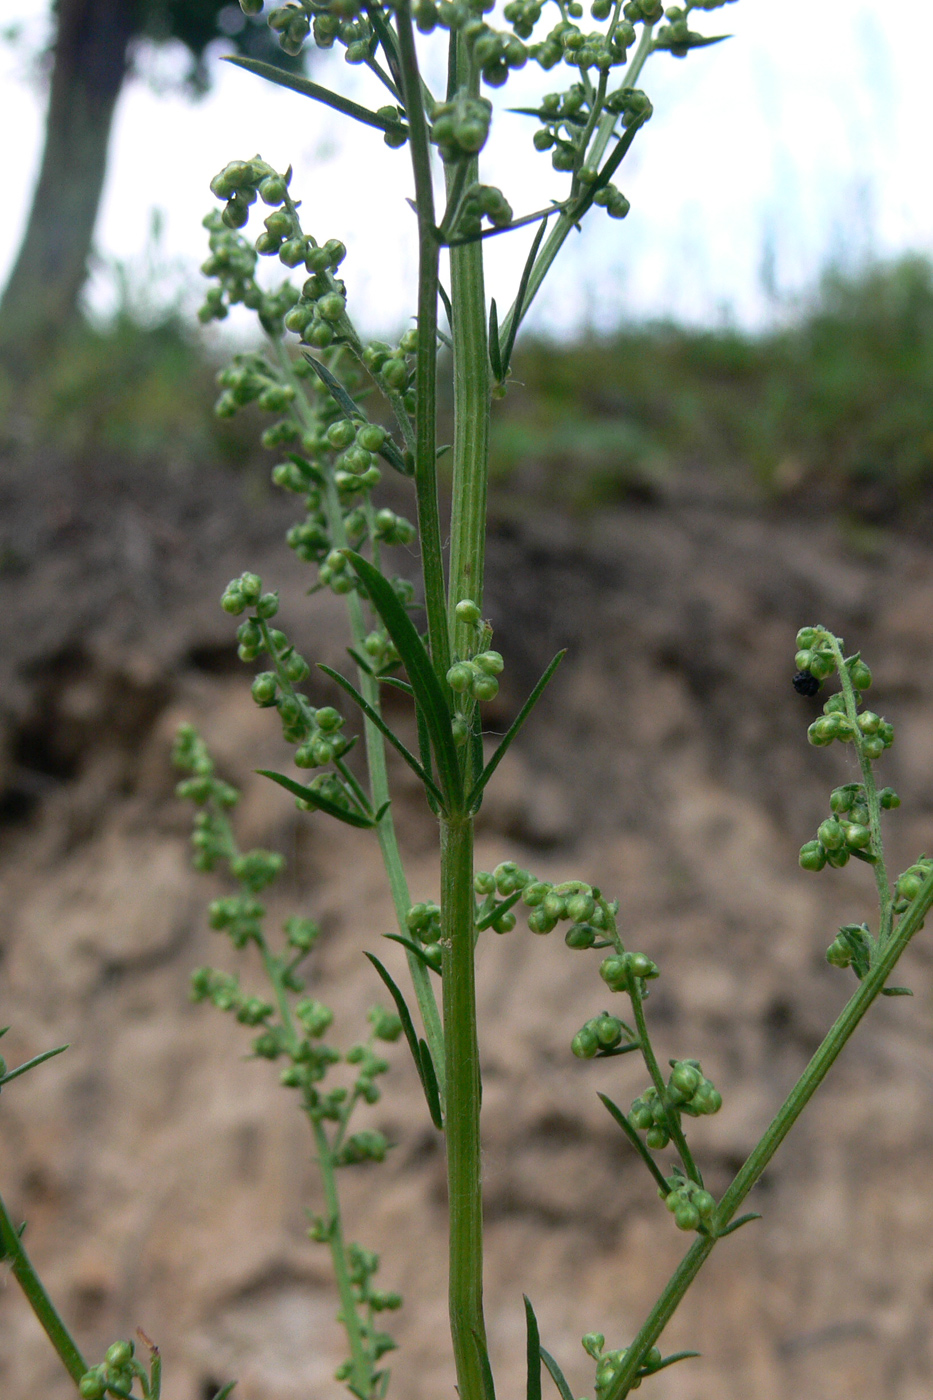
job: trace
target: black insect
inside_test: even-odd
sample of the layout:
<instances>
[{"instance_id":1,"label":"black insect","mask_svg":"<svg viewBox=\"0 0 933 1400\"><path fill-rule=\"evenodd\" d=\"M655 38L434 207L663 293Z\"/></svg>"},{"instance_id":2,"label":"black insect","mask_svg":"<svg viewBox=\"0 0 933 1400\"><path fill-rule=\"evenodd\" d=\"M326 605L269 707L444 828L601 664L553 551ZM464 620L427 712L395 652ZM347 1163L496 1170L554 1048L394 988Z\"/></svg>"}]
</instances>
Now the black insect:
<instances>
[{"instance_id":1,"label":"black insect","mask_svg":"<svg viewBox=\"0 0 933 1400\"><path fill-rule=\"evenodd\" d=\"M820 688L822 682L807 670L800 670L793 676L793 685L798 694L810 697L814 696Z\"/></svg>"}]
</instances>

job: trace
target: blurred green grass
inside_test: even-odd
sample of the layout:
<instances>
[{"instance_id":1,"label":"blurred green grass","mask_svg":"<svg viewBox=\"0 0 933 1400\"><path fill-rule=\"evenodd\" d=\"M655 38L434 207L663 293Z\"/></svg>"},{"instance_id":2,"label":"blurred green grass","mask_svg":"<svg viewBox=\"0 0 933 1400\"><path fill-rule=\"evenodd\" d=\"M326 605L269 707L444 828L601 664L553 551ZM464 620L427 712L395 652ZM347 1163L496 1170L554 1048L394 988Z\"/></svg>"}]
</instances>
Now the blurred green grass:
<instances>
[{"instance_id":1,"label":"blurred green grass","mask_svg":"<svg viewBox=\"0 0 933 1400\"><path fill-rule=\"evenodd\" d=\"M779 327L755 334L735 329L693 329L671 324L627 326L610 336L563 344L528 338L518 347L508 394L495 411L492 444L493 485L504 499L522 494L584 512L618 501L661 499L679 483L700 479L749 500L800 499L869 520L907 516L933 494L933 264L913 256L850 273L831 269ZM256 443L265 418L253 408L228 421L213 417L217 354L174 313L145 325L123 310L106 329L80 326L61 347L39 381L6 400L6 422L26 423L31 444L47 443L79 459L93 453L191 466L206 462L259 470L267 457Z\"/></svg>"}]
</instances>

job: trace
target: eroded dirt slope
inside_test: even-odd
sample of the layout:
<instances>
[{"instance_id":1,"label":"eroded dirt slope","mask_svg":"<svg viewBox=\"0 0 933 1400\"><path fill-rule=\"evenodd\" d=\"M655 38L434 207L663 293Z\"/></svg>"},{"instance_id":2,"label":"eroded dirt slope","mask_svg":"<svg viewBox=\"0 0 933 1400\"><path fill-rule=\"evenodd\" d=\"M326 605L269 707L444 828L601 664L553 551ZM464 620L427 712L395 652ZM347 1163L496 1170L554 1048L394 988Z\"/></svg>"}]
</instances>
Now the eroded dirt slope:
<instances>
[{"instance_id":1,"label":"eroded dirt slope","mask_svg":"<svg viewBox=\"0 0 933 1400\"><path fill-rule=\"evenodd\" d=\"M313 1400L340 1393L331 1373L342 1355L326 1258L303 1234L317 1195L306 1129L268 1064L247 1061L243 1028L186 999L189 970L205 961L233 967L233 952L205 926L204 905L222 886L187 868L188 815L174 799L168 750L179 721L194 720L245 797L237 818L242 841L282 846L290 861L270 913L312 912L326 932L312 965L315 994L334 1005L347 1042L379 992L362 951L393 925L375 848L368 839L304 816L252 770L284 762L274 721L252 706L218 596L229 576L249 566L284 593L283 618L307 655L339 664L344 644L339 600L303 596L309 578L280 542L290 506L217 472L179 478L87 470L81 478L45 463L43 506L19 462L0 475L1 1016L11 1062L67 1040L70 1051L3 1095L0 1107L0 1180L46 1278L90 1357L140 1325L162 1345L170 1400L207 1400L220 1380L238 1375L241 1400ZM586 520L500 522L490 543L488 607L508 671L490 724L501 729L552 652L566 644L570 654L481 815L480 862L515 857L543 877L586 877L620 897L625 936L663 969L649 1005L662 1053L698 1056L725 1096L722 1113L695 1126L695 1142L714 1189L722 1188L814 1048L850 986L822 957L838 924L866 917L873 890L867 869L804 875L795 859L848 770L842 752L809 750L803 732L816 708L789 687L795 628L819 619L862 647L878 678L872 703L898 726L883 772L904 800L889 826L896 870L933 844L933 557L921 541L880 534L870 557L853 553L830 520L763 516L674 499ZM651 1383L658 1400L927 1399L933 1382L933 960L928 929L905 960L914 998L882 1003L750 1203L765 1217L722 1246L669 1330L668 1345L704 1353ZM520 931L480 944L491 1344L502 1397L523 1393L523 1289L578 1395L593 1383L579 1336L592 1329L623 1345L686 1245L595 1095L600 1087L625 1104L644 1085L629 1059L597 1067L570 1057L572 1032L607 1001L594 956ZM443 1163L402 1045L372 1120L397 1143L387 1166L344 1173L351 1235L382 1252L382 1283L404 1292L392 1393L413 1400L453 1394L445 1347ZM10 1278L0 1293L0 1392L6 1400L58 1400L72 1394ZM401 772L396 807L416 898L437 895L430 816Z\"/></svg>"}]
</instances>

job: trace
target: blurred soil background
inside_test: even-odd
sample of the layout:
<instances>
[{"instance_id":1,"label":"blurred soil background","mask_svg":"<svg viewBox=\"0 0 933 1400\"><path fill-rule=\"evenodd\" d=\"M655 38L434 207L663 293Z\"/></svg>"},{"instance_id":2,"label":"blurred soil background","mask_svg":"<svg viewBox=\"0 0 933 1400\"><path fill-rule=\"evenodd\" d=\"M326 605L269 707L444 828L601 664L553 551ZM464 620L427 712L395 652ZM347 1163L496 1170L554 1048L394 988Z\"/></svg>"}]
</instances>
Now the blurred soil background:
<instances>
[{"instance_id":1,"label":"blurred soil background","mask_svg":"<svg viewBox=\"0 0 933 1400\"><path fill-rule=\"evenodd\" d=\"M7 394L0 447L0 1009L10 1064L67 1040L69 1051L2 1094L0 1182L47 1284L91 1360L140 1325L164 1350L167 1400L206 1400L235 1375L241 1400L315 1400L343 1392L331 1373L344 1355L325 1249L307 1241L305 1210L320 1207L307 1129L269 1063L246 1060L249 1032L186 996L195 965L238 966L227 941L207 929L205 905L226 887L189 869L190 811L175 799L169 748L179 723L193 721L244 798L236 816L241 842L282 848L289 868L268 901L271 930L293 911L318 918L325 933L310 962L312 993L336 1008L335 1040L352 1043L380 989L363 953L393 924L374 841L305 814L252 770L288 762L275 718L255 708L219 596L229 578L250 567L283 593L282 623L307 657L341 665L345 642L340 599L305 593L313 578L282 542L300 507L271 490L253 409L227 424L210 416L215 364L171 319L144 329L125 316L106 331L77 333L30 391ZM826 812L830 787L853 777L848 753L809 749L804 731L820 707L791 689L795 629L821 621L864 652L876 675L870 703L896 724L896 744L879 769L904 803L886 822L893 873L933 846L933 282L928 263L913 260L831 277L782 329L758 336L654 326L575 346L526 344L496 425L487 611L507 666L489 728L503 730L554 650L570 652L482 809L478 864L513 858L545 878L584 877L620 898L623 937L662 966L648 1006L661 1053L697 1057L725 1096L722 1113L693 1127L699 1157L716 1192L741 1163L854 985L822 956L839 925L871 916L874 883L867 868L804 874L795 857ZM665 1347L704 1353L650 1382L657 1400L928 1400L933 1383L933 956L926 929L901 965L915 997L880 1002L748 1205L765 1216L722 1244L670 1327ZM572 1033L607 1002L596 957L520 930L479 943L488 1237L487 1311L500 1396L523 1392L525 1290L576 1395L591 1391L592 1368L578 1341L590 1329L624 1346L686 1246L596 1095L601 1088L626 1107L644 1080L629 1058L594 1066L570 1056ZM397 1143L387 1164L343 1173L349 1235L382 1254L381 1285L404 1292L391 1394L413 1400L453 1395L445 1319L443 1159L403 1043L369 1121ZM0 1392L5 1400L62 1400L73 1393L9 1274L0 1291ZM437 897L431 817L403 770L394 803L416 899ZM379 953L401 975L401 950L384 942ZM333 702L330 684L312 676L312 698ZM388 502L411 513L402 487L389 483ZM263 990L255 967L242 958L243 984Z\"/></svg>"}]
</instances>

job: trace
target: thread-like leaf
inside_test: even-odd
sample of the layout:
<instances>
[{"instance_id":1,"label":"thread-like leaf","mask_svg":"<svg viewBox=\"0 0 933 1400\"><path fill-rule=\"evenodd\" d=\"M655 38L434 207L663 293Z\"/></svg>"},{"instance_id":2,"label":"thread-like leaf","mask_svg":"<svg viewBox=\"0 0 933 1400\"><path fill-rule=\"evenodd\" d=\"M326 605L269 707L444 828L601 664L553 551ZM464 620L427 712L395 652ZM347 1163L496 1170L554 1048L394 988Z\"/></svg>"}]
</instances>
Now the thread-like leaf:
<instances>
[{"instance_id":1,"label":"thread-like leaf","mask_svg":"<svg viewBox=\"0 0 933 1400\"><path fill-rule=\"evenodd\" d=\"M481 795L485 787L537 702L566 653L562 649L553 659L532 691L475 784L467 800L467 809L472 810L475 802Z\"/></svg>"},{"instance_id":2,"label":"thread-like leaf","mask_svg":"<svg viewBox=\"0 0 933 1400\"><path fill-rule=\"evenodd\" d=\"M574 1400L572 1392L560 1367L554 1357L541 1346L540 1356L558 1390L561 1400Z\"/></svg>"},{"instance_id":3,"label":"thread-like leaf","mask_svg":"<svg viewBox=\"0 0 933 1400\"><path fill-rule=\"evenodd\" d=\"M542 1391L541 1382L541 1365L542 1361L539 1330L535 1314L531 1303L527 1296L523 1295L525 1308L527 1340L526 1347L527 1369L526 1400L541 1400Z\"/></svg>"},{"instance_id":4,"label":"thread-like leaf","mask_svg":"<svg viewBox=\"0 0 933 1400\"><path fill-rule=\"evenodd\" d=\"M402 122L390 119L321 86L299 75L291 73L259 60L231 55L223 60L274 83L308 97L360 122L384 132L408 131Z\"/></svg>"},{"instance_id":5,"label":"thread-like leaf","mask_svg":"<svg viewBox=\"0 0 933 1400\"><path fill-rule=\"evenodd\" d=\"M762 1218L760 1213L751 1212L743 1215L731 1223L718 1233L718 1238L723 1238L736 1231L744 1225L758 1219Z\"/></svg>"},{"instance_id":6,"label":"thread-like leaf","mask_svg":"<svg viewBox=\"0 0 933 1400\"><path fill-rule=\"evenodd\" d=\"M227 1400L238 1382L232 1381L224 1385L215 1395L214 1400Z\"/></svg>"},{"instance_id":7,"label":"thread-like leaf","mask_svg":"<svg viewBox=\"0 0 933 1400\"><path fill-rule=\"evenodd\" d=\"M350 681L328 666L318 662L318 668L332 679L353 699L369 720L373 723L413 770L427 789L431 790L438 801L442 801L442 794L430 776L411 752L385 722L382 717L355 688Z\"/></svg>"},{"instance_id":8,"label":"thread-like leaf","mask_svg":"<svg viewBox=\"0 0 933 1400\"><path fill-rule=\"evenodd\" d=\"M618 1106L602 1092L598 1092L598 1096L613 1118L625 1134L649 1169L659 1188L664 1190L665 1196L669 1190L668 1184L652 1156L635 1129L630 1123L626 1116Z\"/></svg>"},{"instance_id":9,"label":"thread-like leaf","mask_svg":"<svg viewBox=\"0 0 933 1400\"><path fill-rule=\"evenodd\" d=\"M435 1075L433 1083L433 1102L432 1090L426 1081L426 1076L419 1043L410 1012L403 994L388 971L376 956L367 951L363 954L373 965L393 999L420 1079L432 1120L438 1125L434 1110L439 1114L439 1099ZM430 1068L433 1075L433 1061Z\"/></svg>"},{"instance_id":10,"label":"thread-like leaf","mask_svg":"<svg viewBox=\"0 0 933 1400\"><path fill-rule=\"evenodd\" d=\"M502 368L501 381L507 377L510 366L511 357L521 320L527 288L536 257L545 233L549 216L545 216L536 233L525 263L511 317L508 322L509 328L505 345L502 349L501 356Z\"/></svg>"},{"instance_id":11,"label":"thread-like leaf","mask_svg":"<svg viewBox=\"0 0 933 1400\"><path fill-rule=\"evenodd\" d=\"M41 1053L7 1073L0 1080L0 1087L8 1083L42 1063L62 1053L70 1047L66 1044Z\"/></svg>"},{"instance_id":12,"label":"thread-like leaf","mask_svg":"<svg viewBox=\"0 0 933 1400\"><path fill-rule=\"evenodd\" d=\"M502 362L500 351L498 316L495 298L490 301L488 340L490 364L497 384L503 381Z\"/></svg>"},{"instance_id":13,"label":"thread-like leaf","mask_svg":"<svg viewBox=\"0 0 933 1400\"><path fill-rule=\"evenodd\" d=\"M522 891L518 890L492 907L488 912L477 918L475 925L477 931L482 931L489 927L501 916L511 910L521 897Z\"/></svg>"},{"instance_id":14,"label":"thread-like leaf","mask_svg":"<svg viewBox=\"0 0 933 1400\"><path fill-rule=\"evenodd\" d=\"M422 1038L419 1043L421 1054L420 1064L422 1081L430 1114L435 1127L442 1132L444 1128L444 1122L436 1073L430 1049L426 1041Z\"/></svg>"},{"instance_id":15,"label":"thread-like leaf","mask_svg":"<svg viewBox=\"0 0 933 1400\"><path fill-rule=\"evenodd\" d=\"M444 693L426 648L393 587L373 565L352 550L346 550L345 554L358 577L363 584L373 605L383 622L404 664L414 691L416 701L423 713L430 737L445 805L451 810L458 810L462 802L462 784L456 750L452 737L450 713Z\"/></svg>"},{"instance_id":16,"label":"thread-like leaf","mask_svg":"<svg viewBox=\"0 0 933 1400\"><path fill-rule=\"evenodd\" d=\"M642 1374L648 1375L652 1375L680 1361L699 1357L701 1353L694 1351L682 1351L665 1357L655 1366L649 1369L645 1368Z\"/></svg>"},{"instance_id":17,"label":"thread-like leaf","mask_svg":"<svg viewBox=\"0 0 933 1400\"><path fill-rule=\"evenodd\" d=\"M305 350L303 356L324 384L348 418L361 423L368 423L366 416L328 368L320 361ZM377 453L403 476L412 476L414 468L408 464L391 437L387 436Z\"/></svg>"},{"instance_id":18,"label":"thread-like leaf","mask_svg":"<svg viewBox=\"0 0 933 1400\"><path fill-rule=\"evenodd\" d=\"M394 933L386 933L383 937L398 943L415 956L431 971L437 973L438 971L426 956L423 948L413 940L403 935Z\"/></svg>"},{"instance_id":19,"label":"thread-like leaf","mask_svg":"<svg viewBox=\"0 0 933 1400\"><path fill-rule=\"evenodd\" d=\"M257 773L270 779L304 802L344 823L359 828L368 829L376 826L376 819L352 810L345 809L317 792L286 776L270 770L256 770Z\"/></svg>"}]
</instances>

